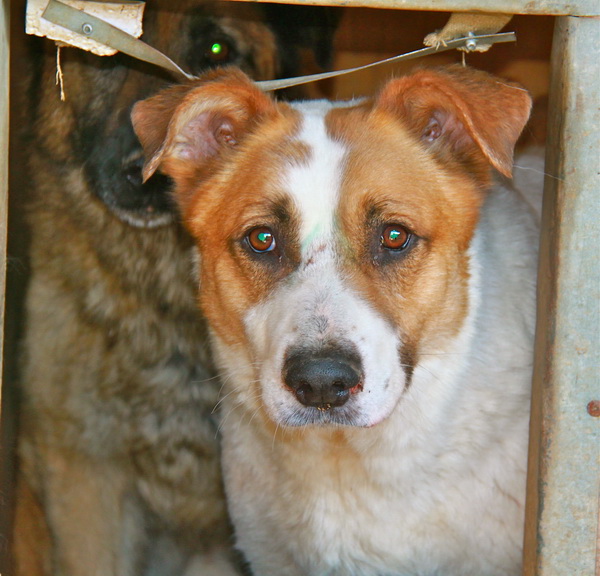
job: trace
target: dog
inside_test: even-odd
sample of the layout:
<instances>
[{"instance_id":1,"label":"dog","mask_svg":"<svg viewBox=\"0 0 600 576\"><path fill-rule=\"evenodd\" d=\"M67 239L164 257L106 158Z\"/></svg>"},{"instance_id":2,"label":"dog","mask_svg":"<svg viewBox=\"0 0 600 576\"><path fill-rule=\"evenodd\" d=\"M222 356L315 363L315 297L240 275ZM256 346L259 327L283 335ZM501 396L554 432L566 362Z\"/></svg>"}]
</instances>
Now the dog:
<instances>
[{"instance_id":1,"label":"dog","mask_svg":"<svg viewBox=\"0 0 600 576\"><path fill-rule=\"evenodd\" d=\"M40 69L33 74L32 87L36 102L30 164L33 192L27 215L31 229L31 275L26 304L26 332L23 345L19 462L14 552L17 576L160 576L234 574L239 568L229 552L231 537L222 488L215 407L219 388L207 347L205 325L196 308L196 287L190 272L192 241L181 225L169 193L170 181L162 175L142 184L142 154L129 119L132 103L173 82L163 72L122 55L102 59L81 51L63 48L61 58L66 101L62 103L55 83L56 55L48 44ZM337 18L329 10L258 6L240 3L157 0L147 4L144 39L166 53L193 74L225 64L236 64L256 79L270 79L299 72L303 65L325 64Z\"/></svg>"},{"instance_id":2,"label":"dog","mask_svg":"<svg viewBox=\"0 0 600 576\"><path fill-rule=\"evenodd\" d=\"M131 116L146 157L144 178L160 171L175 180L174 193L199 254L199 305L208 322L215 359L224 383L222 399L222 458L227 498L238 545L257 576L516 576L519 572L523 528L530 383L535 312L537 218L528 204L510 185L513 147L529 115L531 99L524 89L487 73L460 67L425 69L389 81L372 100L334 104L328 101L277 103L235 69L208 75L194 85L177 87L136 104Z\"/></svg>"}]
</instances>

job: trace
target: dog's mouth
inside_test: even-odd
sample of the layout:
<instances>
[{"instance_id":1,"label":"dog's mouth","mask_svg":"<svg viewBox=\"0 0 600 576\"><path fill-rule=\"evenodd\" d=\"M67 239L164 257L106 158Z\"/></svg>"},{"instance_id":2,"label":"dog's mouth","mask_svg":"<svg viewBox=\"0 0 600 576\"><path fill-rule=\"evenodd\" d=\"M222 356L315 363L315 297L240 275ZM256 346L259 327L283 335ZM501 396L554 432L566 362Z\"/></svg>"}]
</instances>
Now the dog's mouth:
<instances>
[{"instance_id":1,"label":"dog's mouth","mask_svg":"<svg viewBox=\"0 0 600 576\"><path fill-rule=\"evenodd\" d=\"M351 402L343 406L306 407L299 405L281 418L279 423L281 426L298 427L314 426L321 427L370 427L374 424L369 421L361 411Z\"/></svg>"}]
</instances>

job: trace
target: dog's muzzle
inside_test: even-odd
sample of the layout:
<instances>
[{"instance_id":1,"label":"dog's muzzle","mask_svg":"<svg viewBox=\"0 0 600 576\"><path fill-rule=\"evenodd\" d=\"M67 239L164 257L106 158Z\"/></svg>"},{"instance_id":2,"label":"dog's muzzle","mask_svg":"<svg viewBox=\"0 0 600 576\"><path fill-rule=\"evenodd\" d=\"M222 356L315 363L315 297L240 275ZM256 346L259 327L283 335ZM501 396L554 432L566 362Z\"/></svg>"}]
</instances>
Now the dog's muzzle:
<instances>
[{"instance_id":1,"label":"dog's muzzle","mask_svg":"<svg viewBox=\"0 0 600 576\"><path fill-rule=\"evenodd\" d=\"M287 352L283 371L285 384L295 395L297 400L305 406L315 408L321 411L327 411L333 408L342 406L347 402L351 395L362 390L363 377L360 358L355 353L341 349L329 349L317 352L302 350Z\"/></svg>"}]
</instances>

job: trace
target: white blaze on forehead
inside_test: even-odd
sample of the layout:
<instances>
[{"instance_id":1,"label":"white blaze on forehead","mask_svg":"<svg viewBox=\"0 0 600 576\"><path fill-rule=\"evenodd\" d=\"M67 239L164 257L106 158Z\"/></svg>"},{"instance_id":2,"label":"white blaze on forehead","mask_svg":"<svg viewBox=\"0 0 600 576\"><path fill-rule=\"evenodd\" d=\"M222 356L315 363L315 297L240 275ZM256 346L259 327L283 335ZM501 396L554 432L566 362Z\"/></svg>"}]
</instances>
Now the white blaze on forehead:
<instances>
[{"instance_id":1,"label":"white blaze on forehead","mask_svg":"<svg viewBox=\"0 0 600 576\"><path fill-rule=\"evenodd\" d=\"M302 122L298 140L309 147L309 159L306 164L292 168L286 177L286 186L301 214L300 233L302 251L304 254L315 241L322 241L330 237L333 229L334 219L338 198L345 151L344 147L330 138L327 133L325 123L325 116L331 108L331 103L320 101L296 104L295 106L302 116Z\"/></svg>"}]
</instances>

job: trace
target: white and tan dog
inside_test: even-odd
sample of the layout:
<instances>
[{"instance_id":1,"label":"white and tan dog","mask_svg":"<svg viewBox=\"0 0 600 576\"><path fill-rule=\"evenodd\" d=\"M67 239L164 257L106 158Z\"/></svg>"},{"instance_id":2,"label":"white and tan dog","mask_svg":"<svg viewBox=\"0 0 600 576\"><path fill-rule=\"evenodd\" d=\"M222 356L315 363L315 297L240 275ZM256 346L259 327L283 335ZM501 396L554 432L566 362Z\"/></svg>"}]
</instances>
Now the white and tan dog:
<instances>
[{"instance_id":1,"label":"white and tan dog","mask_svg":"<svg viewBox=\"0 0 600 576\"><path fill-rule=\"evenodd\" d=\"M390 576L517 576L520 567L534 309L537 230L536 218L520 195L492 172L510 175L514 144L528 117L531 101L523 89L473 69L424 70L389 82L374 101L338 104L317 102L292 105L276 103L236 70L214 73L193 85L176 87L137 105L132 118L147 155L146 177L159 168L176 180L176 195L200 253L201 307L211 326L214 350L223 375L223 458L227 493L239 545L257 576Z\"/></svg>"}]
</instances>

